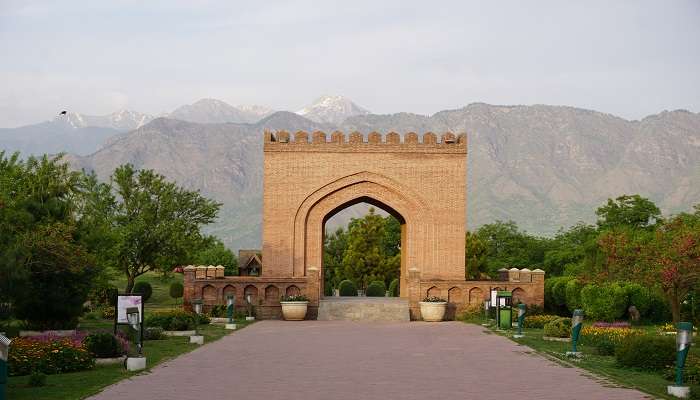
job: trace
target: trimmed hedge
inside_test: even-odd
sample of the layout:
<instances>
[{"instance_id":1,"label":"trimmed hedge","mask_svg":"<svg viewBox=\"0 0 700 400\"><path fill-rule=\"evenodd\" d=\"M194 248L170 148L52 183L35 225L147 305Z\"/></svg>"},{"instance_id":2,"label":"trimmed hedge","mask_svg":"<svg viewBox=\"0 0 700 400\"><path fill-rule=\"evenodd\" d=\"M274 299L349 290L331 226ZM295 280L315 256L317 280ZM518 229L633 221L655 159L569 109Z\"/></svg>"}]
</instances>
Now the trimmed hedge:
<instances>
[{"instance_id":1,"label":"trimmed hedge","mask_svg":"<svg viewBox=\"0 0 700 400\"><path fill-rule=\"evenodd\" d=\"M571 279L566 283L565 290L566 306L572 314L574 310L582 307L581 296L581 292L584 286L578 279Z\"/></svg>"},{"instance_id":2,"label":"trimmed hedge","mask_svg":"<svg viewBox=\"0 0 700 400\"><path fill-rule=\"evenodd\" d=\"M211 320L205 315L198 315L194 313L182 311L161 311L149 315L146 319L146 327L159 327L165 330L180 331L193 330L198 317L198 324L208 324Z\"/></svg>"},{"instance_id":3,"label":"trimmed hedge","mask_svg":"<svg viewBox=\"0 0 700 400\"><path fill-rule=\"evenodd\" d=\"M617 283L610 283L602 285L588 284L581 291L581 300L586 316L595 321L614 321L624 316L626 312L628 303L627 292Z\"/></svg>"},{"instance_id":4,"label":"trimmed hedge","mask_svg":"<svg viewBox=\"0 0 700 400\"><path fill-rule=\"evenodd\" d=\"M131 292L135 294L142 294L142 299L144 303L148 301L152 295L152 287L149 282L143 281L136 282Z\"/></svg>"},{"instance_id":5,"label":"trimmed hedge","mask_svg":"<svg viewBox=\"0 0 700 400\"><path fill-rule=\"evenodd\" d=\"M123 346L113 334L108 332L98 332L90 334L83 340L83 344L88 351L97 358L106 358L117 357L125 353Z\"/></svg>"},{"instance_id":6,"label":"trimmed hedge","mask_svg":"<svg viewBox=\"0 0 700 400\"><path fill-rule=\"evenodd\" d=\"M560 317L559 316L553 315L548 315L544 314L542 315L526 315L523 325L524 328L531 328L542 329L548 323Z\"/></svg>"},{"instance_id":7,"label":"trimmed hedge","mask_svg":"<svg viewBox=\"0 0 700 400\"><path fill-rule=\"evenodd\" d=\"M622 366L633 368L649 370L659 370L667 367L673 364L676 357L676 350L675 339L661 336L652 336L642 335L640 336L633 336L625 339L615 348L615 357L618 363Z\"/></svg>"},{"instance_id":8,"label":"trimmed hedge","mask_svg":"<svg viewBox=\"0 0 700 400\"><path fill-rule=\"evenodd\" d=\"M353 282L349 280L344 280L340 282L339 287L339 292L340 296L357 296L357 288Z\"/></svg>"},{"instance_id":9,"label":"trimmed hedge","mask_svg":"<svg viewBox=\"0 0 700 400\"><path fill-rule=\"evenodd\" d=\"M184 293L184 287L182 283L180 282L172 282L169 288L169 293L170 297L177 300L178 299L183 297Z\"/></svg>"},{"instance_id":10,"label":"trimmed hedge","mask_svg":"<svg viewBox=\"0 0 700 400\"><path fill-rule=\"evenodd\" d=\"M386 295L386 287L383 281L374 281L369 284L367 288L366 295L368 297L385 297Z\"/></svg>"},{"instance_id":11,"label":"trimmed hedge","mask_svg":"<svg viewBox=\"0 0 700 400\"><path fill-rule=\"evenodd\" d=\"M544 325L544 335L551 337L566 338L570 337L571 329L571 318L563 317L559 317L549 322Z\"/></svg>"},{"instance_id":12,"label":"trimmed hedge","mask_svg":"<svg viewBox=\"0 0 700 400\"><path fill-rule=\"evenodd\" d=\"M400 295L400 285L399 280L396 278L391 281L388 289L389 291L390 296L395 297L399 297Z\"/></svg>"}]
</instances>

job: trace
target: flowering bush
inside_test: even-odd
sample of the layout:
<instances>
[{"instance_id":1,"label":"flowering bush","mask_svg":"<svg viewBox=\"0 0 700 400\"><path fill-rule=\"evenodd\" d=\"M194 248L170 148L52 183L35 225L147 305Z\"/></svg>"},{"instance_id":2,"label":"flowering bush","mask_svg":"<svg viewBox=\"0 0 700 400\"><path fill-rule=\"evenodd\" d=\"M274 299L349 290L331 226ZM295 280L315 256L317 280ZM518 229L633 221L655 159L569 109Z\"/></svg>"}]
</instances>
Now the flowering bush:
<instances>
[{"instance_id":1,"label":"flowering bush","mask_svg":"<svg viewBox=\"0 0 700 400\"><path fill-rule=\"evenodd\" d=\"M59 338L54 336L45 336L43 337L19 338L13 340L8 359L10 376L26 375L35 371L47 374L53 374L78 371L89 369L95 365L91 354L82 346L82 341L72 337Z\"/></svg>"},{"instance_id":2,"label":"flowering bush","mask_svg":"<svg viewBox=\"0 0 700 400\"><path fill-rule=\"evenodd\" d=\"M622 328L622 329L631 327L630 323L625 321L605 322L598 321L598 322L593 323L592 327L597 328Z\"/></svg>"},{"instance_id":3,"label":"flowering bush","mask_svg":"<svg viewBox=\"0 0 700 400\"><path fill-rule=\"evenodd\" d=\"M541 315L526 316L523 325L524 328L533 328L542 329L548 323L560 317L556 315L548 315L544 314Z\"/></svg>"},{"instance_id":4,"label":"flowering bush","mask_svg":"<svg viewBox=\"0 0 700 400\"><path fill-rule=\"evenodd\" d=\"M304 295L293 295L289 296L284 296L282 297L282 301L289 302L307 302L310 300Z\"/></svg>"},{"instance_id":5,"label":"flowering bush","mask_svg":"<svg viewBox=\"0 0 700 400\"><path fill-rule=\"evenodd\" d=\"M559 317L549 322L544 325L544 335L551 337L565 338L570 337L572 321L571 318L563 317Z\"/></svg>"},{"instance_id":6,"label":"flowering bush","mask_svg":"<svg viewBox=\"0 0 700 400\"><path fill-rule=\"evenodd\" d=\"M673 364L676 357L676 348L675 341L671 338L663 337L652 335L633 335L622 340L620 344L615 347L615 357L619 365L638 369L655 370L665 369Z\"/></svg>"},{"instance_id":7,"label":"flowering bush","mask_svg":"<svg viewBox=\"0 0 700 400\"><path fill-rule=\"evenodd\" d=\"M617 346L625 339L634 336L644 334L639 330L629 328L629 325L625 327L621 326L597 326L595 325L604 323L597 323L592 326L586 326L582 328L580 342L585 345L590 345L596 348L599 354L604 355L613 355ZM611 323L609 325L613 325L616 323Z\"/></svg>"},{"instance_id":8,"label":"flowering bush","mask_svg":"<svg viewBox=\"0 0 700 400\"><path fill-rule=\"evenodd\" d=\"M426 302L431 302L435 303L440 302L446 302L446 300L442 298L435 296L429 296L427 297L426 297L421 301Z\"/></svg>"}]
</instances>

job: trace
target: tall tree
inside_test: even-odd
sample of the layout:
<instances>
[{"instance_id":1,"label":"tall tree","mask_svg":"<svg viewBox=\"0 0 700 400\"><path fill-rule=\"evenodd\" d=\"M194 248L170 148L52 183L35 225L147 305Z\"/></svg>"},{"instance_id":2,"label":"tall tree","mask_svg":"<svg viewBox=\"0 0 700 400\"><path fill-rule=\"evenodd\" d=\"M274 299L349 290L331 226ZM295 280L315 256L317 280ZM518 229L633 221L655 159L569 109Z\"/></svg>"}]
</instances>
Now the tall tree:
<instances>
[{"instance_id":1,"label":"tall tree","mask_svg":"<svg viewBox=\"0 0 700 400\"><path fill-rule=\"evenodd\" d=\"M211 236L208 236L203 238L201 248L197 250L192 258L194 263L200 265L220 265L225 267L225 275L229 276L238 275L238 260L232 251L225 247L225 245L218 239Z\"/></svg>"},{"instance_id":2,"label":"tall tree","mask_svg":"<svg viewBox=\"0 0 700 400\"><path fill-rule=\"evenodd\" d=\"M127 277L126 293L131 293L137 277L149 271L170 269L172 266L186 262L192 253L192 248L198 246L202 239L200 227L214 221L221 204L208 199L196 192L183 189L151 170L136 170L130 163L117 168L112 177L112 183L115 187L117 198L115 208L108 208L108 216L115 233L114 251L116 267Z\"/></svg>"},{"instance_id":3,"label":"tall tree","mask_svg":"<svg viewBox=\"0 0 700 400\"><path fill-rule=\"evenodd\" d=\"M474 233L467 231L465 237L465 279L488 279L486 268L487 266L486 259L488 250L484 242Z\"/></svg>"},{"instance_id":4,"label":"tall tree","mask_svg":"<svg viewBox=\"0 0 700 400\"><path fill-rule=\"evenodd\" d=\"M650 200L639 195L623 195L614 199L608 199L607 203L596 210L596 214L598 217L597 225L602 229L607 229L619 227L628 227L632 229L645 229L654 226L657 222L661 221L661 213L658 207Z\"/></svg>"}]
</instances>

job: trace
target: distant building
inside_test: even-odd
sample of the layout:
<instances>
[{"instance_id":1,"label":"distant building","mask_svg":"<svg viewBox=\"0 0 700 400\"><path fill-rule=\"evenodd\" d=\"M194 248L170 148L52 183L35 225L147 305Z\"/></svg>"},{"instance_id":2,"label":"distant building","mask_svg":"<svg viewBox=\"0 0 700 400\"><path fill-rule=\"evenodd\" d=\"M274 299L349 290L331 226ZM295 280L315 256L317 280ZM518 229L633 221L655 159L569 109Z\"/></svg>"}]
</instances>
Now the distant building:
<instances>
[{"instance_id":1,"label":"distant building","mask_svg":"<svg viewBox=\"0 0 700 400\"><path fill-rule=\"evenodd\" d=\"M262 271L262 267L261 254L260 250L254 249L253 250L249 249L250 250L239 250L238 261L238 270L240 276L260 276Z\"/></svg>"}]
</instances>

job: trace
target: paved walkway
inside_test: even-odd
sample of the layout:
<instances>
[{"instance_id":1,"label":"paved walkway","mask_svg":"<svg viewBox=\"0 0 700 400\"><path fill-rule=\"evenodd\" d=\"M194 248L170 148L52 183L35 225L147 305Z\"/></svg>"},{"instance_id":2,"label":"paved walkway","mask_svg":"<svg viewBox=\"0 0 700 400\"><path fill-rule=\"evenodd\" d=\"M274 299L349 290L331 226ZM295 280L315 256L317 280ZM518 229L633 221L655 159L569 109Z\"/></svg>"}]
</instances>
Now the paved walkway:
<instances>
[{"instance_id":1,"label":"paved walkway","mask_svg":"<svg viewBox=\"0 0 700 400\"><path fill-rule=\"evenodd\" d=\"M431 399L590 399L646 399L639 391L617 388L592 378L582 370L562 367L498 335L484 333L481 327L458 322L428 323L368 323L345 321L304 321L300 322L262 321L156 368L149 374L140 375L112 386L93 398L118 400L131 399L206 400L231 399L279 400L312 399L392 400Z\"/></svg>"}]
</instances>

